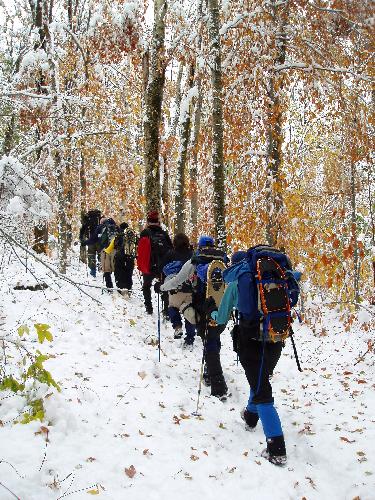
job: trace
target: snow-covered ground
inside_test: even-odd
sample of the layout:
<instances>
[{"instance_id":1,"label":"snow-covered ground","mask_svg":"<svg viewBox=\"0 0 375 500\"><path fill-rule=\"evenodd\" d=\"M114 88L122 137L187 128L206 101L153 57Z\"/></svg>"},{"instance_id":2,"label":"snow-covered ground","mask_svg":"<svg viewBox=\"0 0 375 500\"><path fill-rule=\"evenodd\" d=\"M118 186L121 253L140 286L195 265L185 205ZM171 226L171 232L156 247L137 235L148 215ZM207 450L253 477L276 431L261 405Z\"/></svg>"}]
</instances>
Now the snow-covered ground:
<instances>
[{"instance_id":1,"label":"snow-covered ground","mask_svg":"<svg viewBox=\"0 0 375 500\"><path fill-rule=\"evenodd\" d=\"M295 326L296 341L303 368L302 375L297 371L290 342L286 346L273 378L274 395L286 438L288 461L287 468L277 468L259 456L266 442L260 425L253 434L246 431L239 413L247 401L248 387L244 374L233 353L228 329L222 336L222 364L232 396L224 403L209 396L209 388L203 387L199 417L192 415L196 408L202 345L198 338L192 352L181 349L181 341L173 340L171 325L161 324L162 351L160 363L155 340L157 336L157 316L146 317L142 306L139 276L135 273L135 294L128 300L117 294L108 295L95 288L84 289L99 301L99 305L68 283L45 275L47 270L36 264L31 265L35 274L42 277L50 287L43 291L17 291L12 288L19 281L25 282L26 275L21 265L12 263L2 266L0 288L5 332L15 331L21 324L48 323L54 338L52 343L33 346L55 356L44 364L63 388L60 393L49 389L45 391L46 421L22 425L12 423L22 409L25 400L6 392L0 394L0 499L53 500L64 498L85 499L89 494L112 500L205 499L284 500L288 499L373 500L375 496L375 411L374 358L372 353L354 366L360 354L367 350L366 341L372 335L354 324L347 332L334 312L327 313L314 334L306 325ZM69 278L88 283L85 266L69 270ZM49 427L48 444L40 426ZM101 285L100 278L89 283Z\"/></svg>"}]
</instances>

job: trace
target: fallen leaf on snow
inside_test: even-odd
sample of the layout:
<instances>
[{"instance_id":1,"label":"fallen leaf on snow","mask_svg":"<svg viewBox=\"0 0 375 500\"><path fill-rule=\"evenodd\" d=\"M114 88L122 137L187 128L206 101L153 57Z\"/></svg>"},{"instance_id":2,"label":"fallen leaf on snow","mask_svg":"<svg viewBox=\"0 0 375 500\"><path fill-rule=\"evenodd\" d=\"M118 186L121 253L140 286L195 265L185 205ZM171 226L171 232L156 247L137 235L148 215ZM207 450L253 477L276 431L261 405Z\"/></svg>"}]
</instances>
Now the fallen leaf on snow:
<instances>
[{"instance_id":1,"label":"fallen leaf on snow","mask_svg":"<svg viewBox=\"0 0 375 500\"><path fill-rule=\"evenodd\" d=\"M342 436L340 436L340 440L341 440L348 443L353 443L356 441L354 440L350 440L346 437Z\"/></svg>"},{"instance_id":2,"label":"fallen leaf on snow","mask_svg":"<svg viewBox=\"0 0 375 500\"><path fill-rule=\"evenodd\" d=\"M147 375L144 371L140 371L142 372L138 372L138 376L143 380Z\"/></svg>"},{"instance_id":3,"label":"fallen leaf on snow","mask_svg":"<svg viewBox=\"0 0 375 500\"><path fill-rule=\"evenodd\" d=\"M92 462L96 460L97 459L93 457L89 457L85 460L88 462Z\"/></svg>"},{"instance_id":4,"label":"fallen leaf on snow","mask_svg":"<svg viewBox=\"0 0 375 500\"><path fill-rule=\"evenodd\" d=\"M199 460L199 457L195 455L192 454L190 457L190 458L192 461L196 461Z\"/></svg>"},{"instance_id":5,"label":"fallen leaf on snow","mask_svg":"<svg viewBox=\"0 0 375 500\"><path fill-rule=\"evenodd\" d=\"M208 456L208 452L205 450L204 449L203 454L206 454L204 455Z\"/></svg>"},{"instance_id":6,"label":"fallen leaf on snow","mask_svg":"<svg viewBox=\"0 0 375 500\"><path fill-rule=\"evenodd\" d=\"M223 423L220 423L219 426L219 428L223 429L227 429L226 428Z\"/></svg>"},{"instance_id":7,"label":"fallen leaf on snow","mask_svg":"<svg viewBox=\"0 0 375 500\"><path fill-rule=\"evenodd\" d=\"M87 490L87 493L93 495L97 495L101 492L99 492L99 488L98 487L95 489Z\"/></svg>"},{"instance_id":8,"label":"fallen leaf on snow","mask_svg":"<svg viewBox=\"0 0 375 500\"><path fill-rule=\"evenodd\" d=\"M129 468L125 468L125 473L129 478L133 478L135 476L136 472L136 470L134 466L132 464Z\"/></svg>"}]
</instances>

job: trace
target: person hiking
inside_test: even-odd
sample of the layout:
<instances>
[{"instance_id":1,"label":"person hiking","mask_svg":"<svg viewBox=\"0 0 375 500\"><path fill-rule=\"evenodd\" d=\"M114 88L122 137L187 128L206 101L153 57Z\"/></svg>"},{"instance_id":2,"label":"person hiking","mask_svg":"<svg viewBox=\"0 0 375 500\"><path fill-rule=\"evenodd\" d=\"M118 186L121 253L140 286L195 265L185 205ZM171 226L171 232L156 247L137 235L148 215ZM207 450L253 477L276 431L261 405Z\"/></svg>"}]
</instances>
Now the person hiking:
<instances>
[{"instance_id":1,"label":"person hiking","mask_svg":"<svg viewBox=\"0 0 375 500\"><path fill-rule=\"evenodd\" d=\"M81 249L84 249L87 245L87 261L91 276L96 277L97 268L97 264L99 257L100 252L97 244L84 245L84 241L89 239L93 236L96 230L99 225L101 216L101 211L97 209L93 209L95 210L90 210L83 216L82 223L79 234L79 238L81 245Z\"/></svg>"},{"instance_id":2,"label":"person hiking","mask_svg":"<svg viewBox=\"0 0 375 500\"><path fill-rule=\"evenodd\" d=\"M168 312L171 323L174 330L174 338L178 339L183 336L182 321L182 314L184 318L186 335L183 346L193 345L194 341L196 324L195 312L192 306L192 288L191 283L184 283L175 290L170 290L168 299L169 303ZM169 250L163 260L163 269L164 281L171 279L179 272L185 262L187 262L192 257L193 251L187 235L183 233L177 233L173 240L173 249ZM154 287L156 292L160 292L160 282L156 282Z\"/></svg>"},{"instance_id":3,"label":"person hiking","mask_svg":"<svg viewBox=\"0 0 375 500\"><path fill-rule=\"evenodd\" d=\"M170 238L167 232L161 228L159 214L155 209L147 213L147 224L145 228L140 234L138 245L137 258L137 266L143 277L143 284L142 289L146 311L149 315L153 313L153 308L151 296L151 288L153 280L157 279L161 280L162 274L162 265L163 259L166 254L173 246ZM168 293L161 294L163 306L163 317L168 318Z\"/></svg>"},{"instance_id":4,"label":"person hiking","mask_svg":"<svg viewBox=\"0 0 375 500\"><path fill-rule=\"evenodd\" d=\"M286 464L287 459L284 435L278 413L275 407L270 377L280 358L284 342L281 333L277 331L277 325L282 323L290 312L290 304L287 304L286 314L281 299L282 295L278 296L276 313L269 313L259 310L270 299L265 297L263 287L267 287L266 292L271 291L270 296L275 301L275 294L284 293L285 299L293 305L296 298L290 299L292 293L296 293L296 289L289 285L284 288L280 285L288 274L282 272L282 279L274 274L274 269L284 268L292 273L290 261L284 253L265 245L259 245L248 250L245 258L228 268L223 274L224 281L228 284L222 303L217 312L210 314L217 324L225 324L228 319L228 312L231 306L237 307L239 320L238 337L236 344L240 362L245 372L250 388L250 395L246 408L241 411L241 417L245 422L248 429L254 429L260 419L266 437L267 447L261 455L275 465L282 466ZM287 317L285 335L288 335L290 321ZM263 263L267 272L261 272ZM271 330L273 321L275 330Z\"/></svg>"},{"instance_id":5,"label":"person hiking","mask_svg":"<svg viewBox=\"0 0 375 500\"><path fill-rule=\"evenodd\" d=\"M138 239L134 231L131 230L126 222L122 222L119 226L114 242L114 248L115 252L114 259L114 275L117 288L125 291L126 290L129 296L133 285L133 280L132 278L134 269L134 265L137 249L137 241Z\"/></svg>"},{"instance_id":6,"label":"person hiking","mask_svg":"<svg viewBox=\"0 0 375 500\"><path fill-rule=\"evenodd\" d=\"M213 238L209 236L200 236L198 243L198 250L193 254L192 258L185 263L177 275L160 286L160 290L164 291L177 289L181 285L186 282L192 283L193 289L193 305L197 320L197 334L202 337L204 346L204 357L207 371L205 379L211 386L211 395L222 398L229 392L224 377L220 359L220 351L221 347L220 336L225 327L215 324L214 326L209 320L211 311L208 311L206 307L206 284L208 264L214 260L228 261L225 253L215 247Z\"/></svg>"},{"instance_id":7,"label":"person hiking","mask_svg":"<svg viewBox=\"0 0 375 500\"><path fill-rule=\"evenodd\" d=\"M103 276L107 289L113 289L113 284L111 275L114 270L114 263L115 251L108 253L104 250L109 246L116 234L117 230L115 221L111 218L107 218L103 216L100 220L100 223L91 237L83 242L86 246L95 245L100 253L101 269L102 267Z\"/></svg>"}]
</instances>

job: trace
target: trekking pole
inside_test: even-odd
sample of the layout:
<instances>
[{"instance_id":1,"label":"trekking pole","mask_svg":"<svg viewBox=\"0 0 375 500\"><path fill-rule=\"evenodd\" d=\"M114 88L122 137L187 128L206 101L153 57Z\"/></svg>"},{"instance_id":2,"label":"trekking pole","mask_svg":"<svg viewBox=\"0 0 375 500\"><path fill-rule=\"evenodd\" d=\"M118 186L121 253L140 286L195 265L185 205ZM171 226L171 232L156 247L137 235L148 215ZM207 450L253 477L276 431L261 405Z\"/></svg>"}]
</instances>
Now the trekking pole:
<instances>
[{"instance_id":1,"label":"trekking pole","mask_svg":"<svg viewBox=\"0 0 375 500\"><path fill-rule=\"evenodd\" d=\"M202 385L203 377L204 366L206 350L207 328L208 330L208 321L206 321L203 343L203 348L201 364L200 375L199 381L198 392L197 402L196 411L191 414L195 416L201 416L198 412L200 397Z\"/></svg>"},{"instance_id":2,"label":"trekking pole","mask_svg":"<svg viewBox=\"0 0 375 500\"><path fill-rule=\"evenodd\" d=\"M301 372L303 371L300 364L298 355L294 340L294 333L292 328L290 325L290 336L292 343L294 354L298 370Z\"/></svg>"},{"instance_id":3,"label":"trekking pole","mask_svg":"<svg viewBox=\"0 0 375 500\"><path fill-rule=\"evenodd\" d=\"M158 292L157 296L158 296L157 302L158 316L158 356L158 360L160 363L161 353L161 341L160 322L160 295Z\"/></svg>"}]
</instances>

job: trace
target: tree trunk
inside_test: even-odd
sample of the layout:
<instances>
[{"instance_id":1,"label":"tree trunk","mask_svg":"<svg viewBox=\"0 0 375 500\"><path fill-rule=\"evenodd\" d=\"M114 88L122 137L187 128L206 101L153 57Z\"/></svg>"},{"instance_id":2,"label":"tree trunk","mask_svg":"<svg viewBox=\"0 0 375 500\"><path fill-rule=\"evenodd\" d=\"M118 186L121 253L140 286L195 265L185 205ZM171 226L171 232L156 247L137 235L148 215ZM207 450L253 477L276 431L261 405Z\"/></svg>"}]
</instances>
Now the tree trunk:
<instances>
[{"instance_id":1,"label":"tree trunk","mask_svg":"<svg viewBox=\"0 0 375 500\"><path fill-rule=\"evenodd\" d=\"M16 122L14 113L12 113L11 118L6 128L5 134L4 137L2 155L8 155L12 148L13 147L15 130L15 124Z\"/></svg>"},{"instance_id":2,"label":"tree trunk","mask_svg":"<svg viewBox=\"0 0 375 500\"><path fill-rule=\"evenodd\" d=\"M81 156L79 172L80 186L80 216L81 224L83 224L84 217L87 211L87 200L86 202L87 194L87 183L86 176L84 154L82 150ZM87 264L87 248L84 246L80 246L80 259L83 263Z\"/></svg>"},{"instance_id":3,"label":"tree trunk","mask_svg":"<svg viewBox=\"0 0 375 500\"><path fill-rule=\"evenodd\" d=\"M57 190L58 212L58 248L59 270L62 274L66 274L67 264L68 240L68 226L65 185L66 168L63 155L62 145L53 145L51 153L56 177ZM51 105L51 111L50 111L52 123L51 129L54 137L58 137L61 132L61 121L66 125L66 120L62 120L62 115L64 115L64 108L60 98L58 69L56 65L56 61L55 54L52 52L54 45L49 28L51 10L46 0L44 2L44 14L43 18L44 24L44 31L46 35L46 50L50 73L50 91L52 96Z\"/></svg>"},{"instance_id":4,"label":"tree trunk","mask_svg":"<svg viewBox=\"0 0 375 500\"><path fill-rule=\"evenodd\" d=\"M35 51L40 47L45 50L46 40L46 36L43 19L43 5L42 0L36 0L35 3L30 2L30 6L34 9L32 12L34 26L37 28L39 35L39 41L35 45ZM37 254L46 254L48 247L48 225L44 223L34 226L34 240L32 248ZM45 84L45 76L41 70L40 72L36 84L37 93L42 94L46 93ZM40 132L38 127L36 135L36 143L40 138ZM47 192L47 187L43 184L39 188ZM37 150L38 161L41 155L41 150Z\"/></svg>"},{"instance_id":5,"label":"tree trunk","mask_svg":"<svg viewBox=\"0 0 375 500\"><path fill-rule=\"evenodd\" d=\"M352 158L350 169L350 183L351 205L351 236L353 247L353 263L354 285L354 296L355 308L358 309L359 299L360 301L359 288L359 265L358 252L357 231L357 227L356 200L356 188L355 190L356 174L355 162Z\"/></svg>"},{"instance_id":6,"label":"tree trunk","mask_svg":"<svg viewBox=\"0 0 375 500\"><path fill-rule=\"evenodd\" d=\"M190 172L191 211L190 215L191 219L192 233L191 238L194 243L198 240L198 191L197 187L198 171L198 157L199 139L201 119L202 98L201 79L201 74L197 66L196 71L196 76L197 98L192 100L195 106L194 113L194 117L193 134L191 148L192 152L192 156ZM197 53L199 54L202 49L202 29L199 29L199 33L197 41ZM198 4L198 19L201 24L202 22L202 0L200 0Z\"/></svg>"},{"instance_id":7,"label":"tree trunk","mask_svg":"<svg viewBox=\"0 0 375 500\"><path fill-rule=\"evenodd\" d=\"M209 22L209 31L211 62L212 102L213 151L212 152L213 174L214 205L215 233L218 246L225 250L226 246L225 207L224 180L223 139L223 121L222 98L222 80L221 57L221 46L219 29L220 27L220 20L218 0L208 0Z\"/></svg>"},{"instance_id":8,"label":"tree trunk","mask_svg":"<svg viewBox=\"0 0 375 500\"><path fill-rule=\"evenodd\" d=\"M281 223L280 218L283 208L283 201L281 191L280 173L282 161L282 114L280 100L280 95L283 85L283 79L282 75L277 75L271 70L268 88L268 95L270 103L269 108L267 140L267 162L268 166L267 187L267 207L269 216L266 227L266 236L268 244L273 245L278 245L281 234ZM286 53L286 28L289 12L289 5L288 0L284 5L276 6L275 0L272 0L273 15L275 23L276 51L275 66L284 64Z\"/></svg>"},{"instance_id":9,"label":"tree trunk","mask_svg":"<svg viewBox=\"0 0 375 500\"><path fill-rule=\"evenodd\" d=\"M176 232L185 232L185 220L184 199L185 175L188 146L190 136L191 114L191 105L189 101L188 108L185 112L185 116L182 116L180 126L180 144L179 157L177 167L176 177L177 191L175 199L176 229ZM192 63L189 68L189 72L187 86L187 94L186 98L190 100L189 91L193 88L194 80L194 66Z\"/></svg>"},{"instance_id":10,"label":"tree trunk","mask_svg":"<svg viewBox=\"0 0 375 500\"><path fill-rule=\"evenodd\" d=\"M159 154L161 111L165 76L164 44L165 34L165 25L164 21L167 9L167 4L166 0L154 0L154 20L153 33L150 51L147 71L148 75L145 91L144 103L145 107L144 116L144 150L146 211L154 209L160 210L160 171Z\"/></svg>"}]
</instances>

